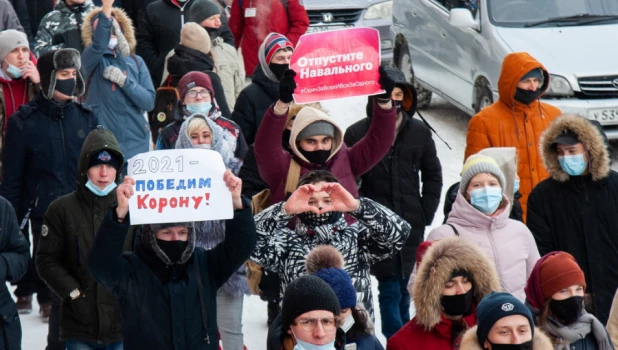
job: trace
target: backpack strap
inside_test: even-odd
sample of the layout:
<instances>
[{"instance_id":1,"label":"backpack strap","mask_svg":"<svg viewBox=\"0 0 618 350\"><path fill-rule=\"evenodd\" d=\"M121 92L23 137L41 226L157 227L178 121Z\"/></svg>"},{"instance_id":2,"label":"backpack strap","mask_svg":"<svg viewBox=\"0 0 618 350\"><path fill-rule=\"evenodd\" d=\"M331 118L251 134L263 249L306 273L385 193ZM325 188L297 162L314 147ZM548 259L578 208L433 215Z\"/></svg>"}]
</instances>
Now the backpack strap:
<instances>
[{"instance_id":1,"label":"backpack strap","mask_svg":"<svg viewBox=\"0 0 618 350\"><path fill-rule=\"evenodd\" d=\"M293 159L291 160L286 181L285 192L286 197L295 191L297 187L300 177L301 165Z\"/></svg>"},{"instance_id":2,"label":"backpack strap","mask_svg":"<svg viewBox=\"0 0 618 350\"><path fill-rule=\"evenodd\" d=\"M450 224L447 223L446 225L450 226L453 230L455 234L455 235L459 237L460 236L458 231L455 227L454 225Z\"/></svg>"},{"instance_id":3,"label":"backpack strap","mask_svg":"<svg viewBox=\"0 0 618 350\"><path fill-rule=\"evenodd\" d=\"M195 257L193 262L194 274L195 272L198 287L198 291L200 302L201 313L204 330L206 336L203 340L209 344L210 342L208 334L207 311L204 299L204 294L202 281L200 272Z\"/></svg>"}]
</instances>

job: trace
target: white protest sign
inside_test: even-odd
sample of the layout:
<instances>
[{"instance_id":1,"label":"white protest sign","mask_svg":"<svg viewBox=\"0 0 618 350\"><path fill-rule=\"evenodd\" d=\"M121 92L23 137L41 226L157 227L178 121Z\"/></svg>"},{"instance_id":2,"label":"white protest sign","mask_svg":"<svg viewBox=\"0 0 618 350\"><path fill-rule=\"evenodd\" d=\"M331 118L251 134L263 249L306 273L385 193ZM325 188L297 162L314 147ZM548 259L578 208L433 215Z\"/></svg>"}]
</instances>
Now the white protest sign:
<instances>
[{"instance_id":1,"label":"white protest sign","mask_svg":"<svg viewBox=\"0 0 618 350\"><path fill-rule=\"evenodd\" d=\"M130 225L157 223L200 221L231 219L233 215L232 196L223 179L225 168L221 155L215 151L200 149L179 149L177 150L161 150L138 154L128 161L128 175L134 178L136 182L134 195L129 199Z\"/></svg>"}]
</instances>

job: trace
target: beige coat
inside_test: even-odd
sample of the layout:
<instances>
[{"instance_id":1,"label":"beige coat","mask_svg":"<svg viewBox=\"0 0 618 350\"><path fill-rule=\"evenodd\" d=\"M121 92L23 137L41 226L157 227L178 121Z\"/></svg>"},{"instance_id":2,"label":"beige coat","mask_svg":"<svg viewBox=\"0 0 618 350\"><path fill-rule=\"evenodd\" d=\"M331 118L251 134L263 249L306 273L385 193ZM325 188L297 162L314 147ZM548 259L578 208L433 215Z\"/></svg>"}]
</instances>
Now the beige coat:
<instances>
[{"instance_id":1,"label":"beige coat","mask_svg":"<svg viewBox=\"0 0 618 350\"><path fill-rule=\"evenodd\" d=\"M225 95L227 104L232 112L237 98L245 85L245 73L243 61L239 54L234 47L224 42L222 38L218 37L212 41L212 52L215 58L215 66L217 74L221 80Z\"/></svg>"}]
</instances>

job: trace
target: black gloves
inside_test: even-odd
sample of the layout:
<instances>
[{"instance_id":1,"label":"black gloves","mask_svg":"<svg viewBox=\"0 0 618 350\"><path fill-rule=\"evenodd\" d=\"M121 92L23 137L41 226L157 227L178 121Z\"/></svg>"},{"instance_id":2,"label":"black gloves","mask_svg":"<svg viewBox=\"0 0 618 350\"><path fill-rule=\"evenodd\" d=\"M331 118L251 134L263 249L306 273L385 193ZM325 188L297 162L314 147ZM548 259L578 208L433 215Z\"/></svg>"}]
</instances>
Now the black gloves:
<instances>
[{"instance_id":1,"label":"black gloves","mask_svg":"<svg viewBox=\"0 0 618 350\"><path fill-rule=\"evenodd\" d=\"M393 90L394 90L395 84L394 80L391 79L385 69L384 66L380 66L379 69L380 76L378 81L382 89L386 90L384 94L376 95L376 98L383 101L391 99L391 95Z\"/></svg>"},{"instance_id":2,"label":"black gloves","mask_svg":"<svg viewBox=\"0 0 618 350\"><path fill-rule=\"evenodd\" d=\"M285 103L289 103L293 101L293 94L296 87L296 82L295 84L294 78L296 75L295 71L290 69L286 69L283 76L279 82L279 100Z\"/></svg>"}]
</instances>

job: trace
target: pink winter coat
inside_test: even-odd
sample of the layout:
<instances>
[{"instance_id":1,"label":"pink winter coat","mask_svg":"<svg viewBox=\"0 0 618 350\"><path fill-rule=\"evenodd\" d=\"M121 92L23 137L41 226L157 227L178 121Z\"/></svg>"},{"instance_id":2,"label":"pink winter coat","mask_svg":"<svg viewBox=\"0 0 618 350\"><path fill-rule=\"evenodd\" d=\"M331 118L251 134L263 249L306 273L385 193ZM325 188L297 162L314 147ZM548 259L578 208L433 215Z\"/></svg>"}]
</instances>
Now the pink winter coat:
<instances>
[{"instance_id":1,"label":"pink winter coat","mask_svg":"<svg viewBox=\"0 0 618 350\"><path fill-rule=\"evenodd\" d=\"M494 218L487 216L472 206L460 192L458 195L447 220L447 224L453 225L457 230L461 238L471 241L477 246L486 252L488 256L495 264L502 288L523 302L525 298L524 288L528 278L540 256L535 241L529 229L521 222L509 218L511 207L510 203L505 207L501 214ZM434 241L455 235L453 228L447 225L443 225L430 232L426 239L428 241Z\"/></svg>"}]
</instances>

